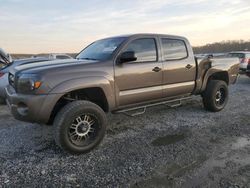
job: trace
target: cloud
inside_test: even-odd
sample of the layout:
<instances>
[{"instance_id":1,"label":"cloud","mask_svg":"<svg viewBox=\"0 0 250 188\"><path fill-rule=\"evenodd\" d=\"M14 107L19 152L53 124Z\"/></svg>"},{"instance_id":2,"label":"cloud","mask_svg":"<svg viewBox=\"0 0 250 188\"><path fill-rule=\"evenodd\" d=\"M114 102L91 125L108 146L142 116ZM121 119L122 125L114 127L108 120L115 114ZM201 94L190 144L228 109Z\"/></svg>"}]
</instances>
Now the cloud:
<instances>
[{"instance_id":1,"label":"cloud","mask_svg":"<svg viewBox=\"0 0 250 188\"><path fill-rule=\"evenodd\" d=\"M233 39L248 39L249 28L245 26L250 20L250 2L247 0L234 0L230 1L222 0L213 0L209 1L205 0L168 0L164 1L160 0L135 0L119 1L121 0L102 1L100 0L84 1L75 0L73 4L68 0L57 0L53 1L45 0L43 2L37 1L21 1L9 0L8 4L6 0L0 10L0 16L1 32L0 39L2 47L12 52L30 53L47 52L76 52L92 41L103 37L130 33L147 32L165 33L183 35L189 38L193 45L199 45L220 40Z\"/></svg>"}]
</instances>

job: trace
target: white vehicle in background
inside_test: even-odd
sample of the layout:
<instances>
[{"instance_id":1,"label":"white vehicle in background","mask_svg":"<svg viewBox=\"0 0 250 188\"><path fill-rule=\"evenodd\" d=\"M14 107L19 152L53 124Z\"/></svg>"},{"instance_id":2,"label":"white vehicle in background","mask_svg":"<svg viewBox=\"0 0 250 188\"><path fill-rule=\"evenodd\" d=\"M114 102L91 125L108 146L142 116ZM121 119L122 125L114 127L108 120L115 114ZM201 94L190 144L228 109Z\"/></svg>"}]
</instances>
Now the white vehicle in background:
<instances>
[{"instance_id":1,"label":"white vehicle in background","mask_svg":"<svg viewBox=\"0 0 250 188\"><path fill-rule=\"evenodd\" d=\"M250 51L236 51L234 52L230 52L228 55L228 57L238 57L240 60L240 71L246 72L244 71L246 71L248 66L250 63Z\"/></svg>"},{"instance_id":2,"label":"white vehicle in background","mask_svg":"<svg viewBox=\"0 0 250 188\"><path fill-rule=\"evenodd\" d=\"M49 59L53 60L58 59L74 59L72 57L66 54L50 54L49 57Z\"/></svg>"},{"instance_id":3,"label":"white vehicle in background","mask_svg":"<svg viewBox=\"0 0 250 188\"><path fill-rule=\"evenodd\" d=\"M8 78L9 77L5 76L5 72L1 71L11 64L13 60L12 59L11 55L7 53L2 49L0 48L0 104L4 103L4 99L1 96L5 95L4 94L4 90L5 84L2 83L8 83Z\"/></svg>"},{"instance_id":4,"label":"white vehicle in background","mask_svg":"<svg viewBox=\"0 0 250 188\"><path fill-rule=\"evenodd\" d=\"M207 53L205 54L195 54L195 57L202 59L205 58L221 58L225 57L226 54L224 53Z\"/></svg>"},{"instance_id":5,"label":"white vehicle in background","mask_svg":"<svg viewBox=\"0 0 250 188\"><path fill-rule=\"evenodd\" d=\"M74 58L69 55L65 54L37 54L39 55L34 55L30 57L33 58L48 58L50 60L58 60L62 59L60 60L65 59L72 59Z\"/></svg>"}]
</instances>

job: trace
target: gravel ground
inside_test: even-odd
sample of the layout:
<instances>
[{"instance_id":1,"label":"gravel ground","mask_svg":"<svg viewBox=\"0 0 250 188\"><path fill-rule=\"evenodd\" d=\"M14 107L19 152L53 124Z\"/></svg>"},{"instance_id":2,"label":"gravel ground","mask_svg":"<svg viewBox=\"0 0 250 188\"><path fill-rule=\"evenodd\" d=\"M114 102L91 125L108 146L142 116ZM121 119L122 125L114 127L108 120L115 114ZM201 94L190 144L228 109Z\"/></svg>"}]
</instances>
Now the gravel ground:
<instances>
[{"instance_id":1,"label":"gravel ground","mask_svg":"<svg viewBox=\"0 0 250 188\"><path fill-rule=\"evenodd\" d=\"M65 153L56 146L53 139L52 127L43 126L20 122L13 119L6 106L0 106L0 187L110 187L250 187L250 121L249 117L250 109L249 105L250 101L250 79L242 75L237 84L230 87L230 99L226 109L218 113L207 112L203 109L200 97L196 97L177 108L169 108L165 106L160 106L149 109L144 115L133 118L122 115L109 115L110 123L107 135L101 145L95 150L85 155L75 156Z\"/></svg>"}]
</instances>

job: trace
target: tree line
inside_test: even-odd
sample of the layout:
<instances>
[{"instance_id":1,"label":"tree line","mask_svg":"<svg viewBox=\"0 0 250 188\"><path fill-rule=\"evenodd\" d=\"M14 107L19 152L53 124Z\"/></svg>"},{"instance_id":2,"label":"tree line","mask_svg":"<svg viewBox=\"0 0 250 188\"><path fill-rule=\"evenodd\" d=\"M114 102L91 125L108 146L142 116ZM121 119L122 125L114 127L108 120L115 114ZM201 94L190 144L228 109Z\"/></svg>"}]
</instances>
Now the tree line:
<instances>
[{"instance_id":1,"label":"tree line","mask_svg":"<svg viewBox=\"0 0 250 188\"><path fill-rule=\"evenodd\" d=\"M196 54L213 53L222 53L234 51L241 51L250 50L250 39L249 41L239 40L230 40L226 41L218 42L215 43L207 44L203 46L194 47L194 53Z\"/></svg>"},{"instance_id":2,"label":"tree line","mask_svg":"<svg viewBox=\"0 0 250 188\"><path fill-rule=\"evenodd\" d=\"M194 53L197 54L218 53L225 53L233 51L242 51L249 50L250 52L250 39L249 41L239 40L229 40L227 41L217 42L215 43L207 44L203 46L193 47ZM32 56L34 54L10 54L12 55L14 59L27 58ZM77 53L73 54L74 53L68 55L72 55L70 56L74 57L78 54ZM48 54L39 54L43 56L46 55Z\"/></svg>"}]
</instances>

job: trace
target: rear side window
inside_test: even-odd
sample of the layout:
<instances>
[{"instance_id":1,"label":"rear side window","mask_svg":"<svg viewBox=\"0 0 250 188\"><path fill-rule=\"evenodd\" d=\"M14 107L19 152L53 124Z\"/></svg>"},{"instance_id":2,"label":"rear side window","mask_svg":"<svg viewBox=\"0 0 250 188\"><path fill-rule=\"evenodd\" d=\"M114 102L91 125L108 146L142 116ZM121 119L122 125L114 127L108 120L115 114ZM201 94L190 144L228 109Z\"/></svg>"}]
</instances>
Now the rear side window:
<instances>
[{"instance_id":1,"label":"rear side window","mask_svg":"<svg viewBox=\"0 0 250 188\"><path fill-rule=\"evenodd\" d=\"M183 59L189 56L188 55L188 54L186 46L184 41L176 39L162 39L163 52L164 60L176 60Z\"/></svg>"},{"instance_id":2,"label":"rear side window","mask_svg":"<svg viewBox=\"0 0 250 188\"><path fill-rule=\"evenodd\" d=\"M137 39L133 41L130 43L125 51L134 51L137 58L138 59L134 62L150 62L157 61L157 55L156 44L155 39L147 38L145 39Z\"/></svg>"}]
</instances>

